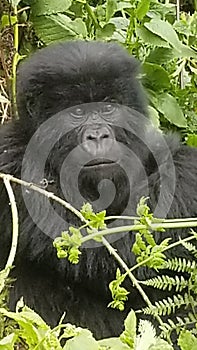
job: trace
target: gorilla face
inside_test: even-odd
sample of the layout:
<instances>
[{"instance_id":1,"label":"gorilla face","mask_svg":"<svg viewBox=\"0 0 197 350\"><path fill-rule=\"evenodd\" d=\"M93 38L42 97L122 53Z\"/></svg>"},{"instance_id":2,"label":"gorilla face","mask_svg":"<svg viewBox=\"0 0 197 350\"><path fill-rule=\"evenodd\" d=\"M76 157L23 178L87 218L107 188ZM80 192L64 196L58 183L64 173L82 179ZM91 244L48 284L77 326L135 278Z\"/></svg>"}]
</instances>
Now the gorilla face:
<instances>
[{"instance_id":1,"label":"gorilla face","mask_svg":"<svg viewBox=\"0 0 197 350\"><path fill-rule=\"evenodd\" d=\"M146 118L138 112L128 107L106 102L96 102L79 105L69 108L62 111L48 119L42 124L37 126L37 130L33 136L27 149L25 159L23 163L23 174L27 179L27 171L28 175L29 181L36 182L41 181L41 175L48 180L53 181L55 187L55 193L62 196L72 204L78 208L86 201L91 202L96 211L107 209L108 214L121 214L128 205L130 194L130 189L139 178L145 177L143 158L146 159L146 154L148 151L144 143L145 132L148 122ZM28 171L33 167L39 171ZM43 163L46 166L41 170Z\"/></svg>"},{"instance_id":2,"label":"gorilla face","mask_svg":"<svg viewBox=\"0 0 197 350\"><path fill-rule=\"evenodd\" d=\"M145 172L140 170L141 161L137 154L140 152L147 114L147 107L143 91L136 77L138 66L137 61L126 53L122 48L115 44L92 42L67 42L48 47L38 52L28 61L19 66L17 102L23 130L25 130L27 141L31 140L27 148L23 162L22 173L25 179L39 184L43 177L53 184L51 187L53 192L61 196L78 208L86 201L91 201L95 210L108 209L108 213L119 214L123 212L129 200L130 190L136 177ZM142 159L147 158L144 150Z\"/></svg>"}]
</instances>

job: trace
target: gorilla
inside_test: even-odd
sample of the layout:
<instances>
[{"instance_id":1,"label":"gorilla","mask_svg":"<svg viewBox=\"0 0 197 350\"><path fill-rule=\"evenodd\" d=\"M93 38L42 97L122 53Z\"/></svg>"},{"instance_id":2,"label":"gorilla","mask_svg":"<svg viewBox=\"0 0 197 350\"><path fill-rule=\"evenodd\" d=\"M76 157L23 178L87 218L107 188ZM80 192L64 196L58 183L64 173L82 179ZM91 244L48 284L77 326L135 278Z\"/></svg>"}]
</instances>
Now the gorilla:
<instances>
[{"instance_id":1,"label":"gorilla","mask_svg":"<svg viewBox=\"0 0 197 350\"><path fill-rule=\"evenodd\" d=\"M149 196L149 205L155 216L166 218L197 216L197 150L181 144L177 135L164 135L153 127L148 117L146 96L138 79L138 62L116 43L88 42L77 41L54 44L40 50L20 64L17 79L17 102L19 119L1 127L0 134L0 170L41 186L67 201L79 209L84 202L90 202L95 212L105 209L114 218L109 221L109 228L118 225L123 221L114 219L117 215L135 215L136 206L142 196ZM90 329L96 338L101 338L119 335L122 330L124 317L130 308L138 309L145 305L138 292L128 284L130 292L124 313L106 307L110 301L109 282L114 279L118 264L101 244L92 241L83 247L79 263L73 266L65 259L59 260L52 241L71 225L78 227L82 224L73 213L35 191L13 184L19 215L19 226L20 230L19 243L12 276L16 280L10 291L10 306L12 310L22 295L25 303L36 311L52 326L56 325L64 311L66 321ZM4 267L10 248L12 227L10 209L5 188L1 182L0 223L1 267ZM113 246L130 267L135 263L135 257L130 251L135 238L131 232L107 237ZM175 230L167 232L155 232L155 238L158 242L170 235L175 241L181 235L186 236L188 232ZM160 291L146 288L146 292L153 303L163 295ZM136 276L142 281L152 275L148 269L143 268L138 271ZM180 246L170 254L188 257L188 253Z\"/></svg>"}]
</instances>

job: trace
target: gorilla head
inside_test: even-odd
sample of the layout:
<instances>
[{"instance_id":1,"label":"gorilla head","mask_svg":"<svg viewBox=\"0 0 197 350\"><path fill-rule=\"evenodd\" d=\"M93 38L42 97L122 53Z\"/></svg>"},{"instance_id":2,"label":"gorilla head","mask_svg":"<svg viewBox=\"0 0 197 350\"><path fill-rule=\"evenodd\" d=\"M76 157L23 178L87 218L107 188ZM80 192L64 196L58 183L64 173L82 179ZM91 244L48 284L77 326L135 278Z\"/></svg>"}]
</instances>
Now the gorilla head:
<instances>
[{"instance_id":1,"label":"gorilla head","mask_svg":"<svg viewBox=\"0 0 197 350\"><path fill-rule=\"evenodd\" d=\"M139 83L136 78L138 63L117 45L113 44L90 42L74 42L55 45L42 50L21 66L18 79L18 107L21 121L29 137L35 132L31 145L31 153L35 152L35 165L32 156L28 156L30 163L23 167L23 178L36 183L41 181L42 177L54 182L53 191L62 196L79 208L86 201L93 202L95 210L107 209L108 214L121 214L127 206L130 194L130 185L133 186L134 182L145 176L143 160L146 158L147 148L144 144L145 131L147 127L145 98ZM46 166L41 172L38 161ZM43 160L44 149L47 154L47 159ZM27 172L32 175L27 177ZM35 169L40 169L36 173Z\"/></svg>"},{"instance_id":2,"label":"gorilla head","mask_svg":"<svg viewBox=\"0 0 197 350\"><path fill-rule=\"evenodd\" d=\"M130 107L146 115L146 105L142 91L136 78L136 74L138 66L137 62L116 44L110 44L99 42L68 42L66 43L52 45L36 53L31 59L31 64L27 59L27 62L21 66L18 79L18 98L17 100L19 112L23 119L31 119L39 124L47 118L69 107L92 102L101 102L116 103Z\"/></svg>"}]
</instances>

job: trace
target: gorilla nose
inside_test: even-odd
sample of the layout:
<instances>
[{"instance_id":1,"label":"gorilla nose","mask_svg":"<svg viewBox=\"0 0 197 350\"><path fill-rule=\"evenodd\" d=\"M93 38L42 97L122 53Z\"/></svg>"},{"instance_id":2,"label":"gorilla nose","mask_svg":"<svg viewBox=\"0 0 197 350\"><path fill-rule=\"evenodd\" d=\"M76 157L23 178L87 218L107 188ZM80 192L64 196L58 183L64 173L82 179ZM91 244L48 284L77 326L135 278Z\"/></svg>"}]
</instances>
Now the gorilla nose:
<instances>
[{"instance_id":1,"label":"gorilla nose","mask_svg":"<svg viewBox=\"0 0 197 350\"><path fill-rule=\"evenodd\" d=\"M91 154L95 155L104 156L111 148L113 144L114 140L114 134L112 130L106 126L101 126L97 127L86 127L82 134L82 146L84 150Z\"/></svg>"}]
</instances>

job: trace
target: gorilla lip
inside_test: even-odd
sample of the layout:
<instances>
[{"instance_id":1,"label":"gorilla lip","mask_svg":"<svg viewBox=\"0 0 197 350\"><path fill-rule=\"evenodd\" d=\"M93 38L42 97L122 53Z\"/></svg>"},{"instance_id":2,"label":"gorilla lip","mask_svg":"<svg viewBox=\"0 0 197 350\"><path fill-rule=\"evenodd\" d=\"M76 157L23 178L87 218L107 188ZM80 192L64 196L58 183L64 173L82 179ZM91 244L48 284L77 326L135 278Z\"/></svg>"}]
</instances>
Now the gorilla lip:
<instances>
[{"instance_id":1,"label":"gorilla lip","mask_svg":"<svg viewBox=\"0 0 197 350\"><path fill-rule=\"evenodd\" d=\"M84 165L84 167L89 168L91 168L101 166L106 166L116 164L116 161L100 158L101 159L96 159L91 161Z\"/></svg>"}]
</instances>

